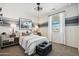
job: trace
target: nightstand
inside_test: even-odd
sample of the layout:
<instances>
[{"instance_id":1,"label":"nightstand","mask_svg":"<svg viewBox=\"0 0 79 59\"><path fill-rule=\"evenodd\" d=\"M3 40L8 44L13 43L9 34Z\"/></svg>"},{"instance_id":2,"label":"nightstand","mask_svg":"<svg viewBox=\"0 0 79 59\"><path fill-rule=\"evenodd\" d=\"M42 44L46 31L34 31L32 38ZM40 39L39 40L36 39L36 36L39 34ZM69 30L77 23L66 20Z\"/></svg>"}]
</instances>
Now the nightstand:
<instances>
[{"instance_id":1,"label":"nightstand","mask_svg":"<svg viewBox=\"0 0 79 59\"><path fill-rule=\"evenodd\" d=\"M15 41L1 41L1 38L0 40L1 44L0 42L0 48L3 48L16 45L19 45L19 37L15 37L14 40Z\"/></svg>"}]
</instances>

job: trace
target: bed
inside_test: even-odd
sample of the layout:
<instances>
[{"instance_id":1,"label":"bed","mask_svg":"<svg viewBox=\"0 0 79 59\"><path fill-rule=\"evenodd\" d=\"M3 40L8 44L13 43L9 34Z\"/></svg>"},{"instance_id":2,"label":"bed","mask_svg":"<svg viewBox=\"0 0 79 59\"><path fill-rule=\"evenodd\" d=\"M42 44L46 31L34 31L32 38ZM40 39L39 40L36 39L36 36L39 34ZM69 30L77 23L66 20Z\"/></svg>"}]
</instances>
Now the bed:
<instances>
[{"instance_id":1,"label":"bed","mask_svg":"<svg viewBox=\"0 0 79 59\"><path fill-rule=\"evenodd\" d=\"M35 50L37 45L41 44L43 42L49 42L49 40L45 37L32 34L31 35L25 36L20 36L19 42L20 46L24 49L26 54L29 55L31 55L35 53L36 51Z\"/></svg>"}]
</instances>

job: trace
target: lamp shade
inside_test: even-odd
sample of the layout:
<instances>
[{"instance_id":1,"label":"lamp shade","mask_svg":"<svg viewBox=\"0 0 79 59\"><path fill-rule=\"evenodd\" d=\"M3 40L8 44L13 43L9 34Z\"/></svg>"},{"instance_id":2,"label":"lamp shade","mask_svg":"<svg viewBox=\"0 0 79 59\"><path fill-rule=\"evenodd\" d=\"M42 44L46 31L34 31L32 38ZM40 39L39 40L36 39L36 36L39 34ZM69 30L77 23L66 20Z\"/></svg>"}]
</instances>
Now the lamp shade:
<instances>
[{"instance_id":1,"label":"lamp shade","mask_svg":"<svg viewBox=\"0 0 79 59\"><path fill-rule=\"evenodd\" d=\"M15 28L16 26L16 24L11 24L11 26L10 24L11 28Z\"/></svg>"}]
</instances>

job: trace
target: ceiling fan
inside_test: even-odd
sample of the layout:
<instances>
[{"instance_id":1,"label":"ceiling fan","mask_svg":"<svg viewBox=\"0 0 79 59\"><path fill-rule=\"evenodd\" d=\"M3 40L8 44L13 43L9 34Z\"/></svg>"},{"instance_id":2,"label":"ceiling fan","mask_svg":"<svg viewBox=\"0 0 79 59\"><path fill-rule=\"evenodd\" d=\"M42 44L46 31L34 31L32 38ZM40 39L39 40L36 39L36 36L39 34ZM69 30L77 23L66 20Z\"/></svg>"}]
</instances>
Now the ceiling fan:
<instances>
[{"instance_id":1,"label":"ceiling fan","mask_svg":"<svg viewBox=\"0 0 79 59\"><path fill-rule=\"evenodd\" d=\"M37 7L33 8L37 11L40 11L44 9L40 6L40 3L36 3Z\"/></svg>"}]
</instances>

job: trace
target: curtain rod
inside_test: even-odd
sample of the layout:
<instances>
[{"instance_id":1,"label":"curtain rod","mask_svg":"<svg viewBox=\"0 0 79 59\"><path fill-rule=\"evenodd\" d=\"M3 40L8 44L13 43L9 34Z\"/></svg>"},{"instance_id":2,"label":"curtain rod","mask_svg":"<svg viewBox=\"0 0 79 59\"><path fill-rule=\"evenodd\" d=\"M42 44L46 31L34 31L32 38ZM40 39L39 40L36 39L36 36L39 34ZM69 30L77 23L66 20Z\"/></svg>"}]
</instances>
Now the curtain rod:
<instances>
[{"instance_id":1,"label":"curtain rod","mask_svg":"<svg viewBox=\"0 0 79 59\"><path fill-rule=\"evenodd\" d=\"M48 17L59 13L66 12L64 11L66 10L62 11L49 15L48 16Z\"/></svg>"}]
</instances>

